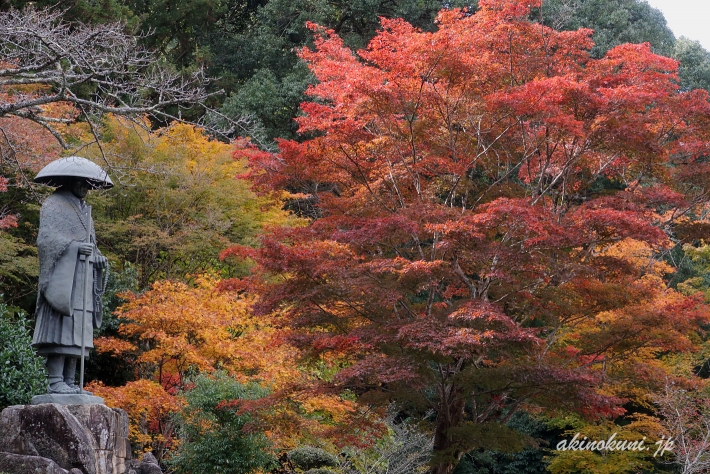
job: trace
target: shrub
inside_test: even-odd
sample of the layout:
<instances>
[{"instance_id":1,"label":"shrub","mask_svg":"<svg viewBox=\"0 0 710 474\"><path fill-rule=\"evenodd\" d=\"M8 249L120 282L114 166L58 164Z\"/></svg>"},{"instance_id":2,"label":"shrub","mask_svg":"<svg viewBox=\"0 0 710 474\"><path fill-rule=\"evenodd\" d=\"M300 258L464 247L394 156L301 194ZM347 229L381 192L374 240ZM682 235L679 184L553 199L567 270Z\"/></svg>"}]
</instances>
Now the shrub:
<instances>
[{"instance_id":1,"label":"shrub","mask_svg":"<svg viewBox=\"0 0 710 474\"><path fill-rule=\"evenodd\" d=\"M307 471L304 472L304 474L336 474L336 471L331 470L326 468L317 468L315 469L311 469Z\"/></svg>"},{"instance_id":2,"label":"shrub","mask_svg":"<svg viewBox=\"0 0 710 474\"><path fill-rule=\"evenodd\" d=\"M308 470L325 467L326 466L334 467L339 464L337 457L320 448L309 446L301 446L289 452L288 456L292 463L297 467L304 470Z\"/></svg>"},{"instance_id":3,"label":"shrub","mask_svg":"<svg viewBox=\"0 0 710 474\"><path fill-rule=\"evenodd\" d=\"M0 407L2 408L13 405L26 404L30 401L31 397L40 393L45 393L47 389L46 374L43 357L37 355L31 345L30 325L23 313L12 314L4 303L0 303Z\"/></svg>"},{"instance_id":4,"label":"shrub","mask_svg":"<svg viewBox=\"0 0 710 474\"><path fill-rule=\"evenodd\" d=\"M269 451L270 445L263 433L245 429L249 424L253 426L254 415L247 413L241 414L227 402L242 400L255 400L266 395L267 391L255 384L242 384L223 373L219 373L212 377L201 375L194 379L194 388L183 393L187 403L176 417L180 428L181 442L176 453L167 463L178 474L238 474L244 474L271 467L276 460Z\"/></svg>"}]
</instances>

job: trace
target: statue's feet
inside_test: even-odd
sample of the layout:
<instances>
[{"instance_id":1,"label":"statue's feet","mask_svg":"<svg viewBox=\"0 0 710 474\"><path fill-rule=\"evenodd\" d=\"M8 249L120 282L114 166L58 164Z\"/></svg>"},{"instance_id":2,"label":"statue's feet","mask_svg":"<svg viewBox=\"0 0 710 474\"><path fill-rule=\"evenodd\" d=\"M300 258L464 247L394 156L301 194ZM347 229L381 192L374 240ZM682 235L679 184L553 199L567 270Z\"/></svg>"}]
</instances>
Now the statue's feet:
<instances>
[{"instance_id":1,"label":"statue's feet","mask_svg":"<svg viewBox=\"0 0 710 474\"><path fill-rule=\"evenodd\" d=\"M50 384L48 394L77 394L81 391L78 386L73 385L71 386L62 381L63 382L58 382Z\"/></svg>"},{"instance_id":2,"label":"statue's feet","mask_svg":"<svg viewBox=\"0 0 710 474\"><path fill-rule=\"evenodd\" d=\"M86 395L93 395L93 393L85 390L82 390L75 382L68 380L65 379L65 384L75 391L74 393Z\"/></svg>"}]
</instances>

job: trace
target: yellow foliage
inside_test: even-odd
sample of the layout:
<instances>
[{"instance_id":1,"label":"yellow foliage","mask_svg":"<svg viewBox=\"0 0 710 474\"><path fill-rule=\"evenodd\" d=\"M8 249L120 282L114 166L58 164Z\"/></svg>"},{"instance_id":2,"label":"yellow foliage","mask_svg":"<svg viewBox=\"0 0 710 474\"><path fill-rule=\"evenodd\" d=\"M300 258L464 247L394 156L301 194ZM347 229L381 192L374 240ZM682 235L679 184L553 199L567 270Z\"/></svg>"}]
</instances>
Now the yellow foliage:
<instances>
[{"instance_id":1,"label":"yellow foliage","mask_svg":"<svg viewBox=\"0 0 710 474\"><path fill-rule=\"evenodd\" d=\"M294 448L303 437L321 435L334 426L346 422L349 416L357 415L354 403L337 395L319 393L311 390L315 377L297 366L298 350L278 338L278 330L269 318L256 318L249 311L251 297L216 290L217 281L213 276L202 275L195 278L193 286L174 281L155 282L150 290L141 295L126 294L127 302L116 312L123 322L118 329L122 339L103 337L94 341L98 352L110 351L135 362L144 389L160 387L164 393L174 397L183 389L189 389L189 375L223 369L241 382L256 382L270 389L274 396L270 408L263 415L268 427L267 435L282 449ZM106 396L107 404L129 411L136 441L142 445L161 443L163 439L153 439L136 426L147 415L139 401L129 399L140 395L130 384L119 388L100 387L96 389Z\"/></svg>"},{"instance_id":2,"label":"yellow foliage","mask_svg":"<svg viewBox=\"0 0 710 474\"><path fill-rule=\"evenodd\" d=\"M648 243L630 238L627 238L608 247L600 254L607 256L613 257L625 260L632 264L637 271L642 274L650 274L660 276L676 272L674 268L659 258Z\"/></svg>"},{"instance_id":3,"label":"yellow foliage","mask_svg":"<svg viewBox=\"0 0 710 474\"><path fill-rule=\"evenodd\" d=\"M628 424L621 426L609 421L575 427L567 431L563 437L563 445L559 444L550 448L568 448L554 451L554 457L550 457L549 471L554 474L569 474L583 472L591 472L603 474L620 474L640 472L645 467L650 467L656 447L654 443L667 433L657 419L642 414L638 414L633 416ZM589 447L588 443L611 440L616 443L615 448L625 441L624 447L628 447L629 443L636 442L639 449L605 449L597 450L583 449L575 450L570 448L575 437L581 443L576 446Z\"/></svg>"},{"instance_id":4,"label":"yellow foliage","mask_svg":"<svg viewBox=\"0 0 710 474\"><path fill-rule=\"evenodd\" d=\"M255 245L264 226L286 224L292 220L276 199L258 196L251 191L249 182L237 178L245 171L245 163L232 157L233 145L210 139L197 127L184 124L174 124L167 128L152 132L116 117L107 117L103 131L101 146L86 147L82 153L100 163L106 158L109 173L116 185L110 192L90 194L97 230L107 249L136 266L139 274L139 286L146 287L155 280L176 278L181 279L186 275L223 268L228 276L246 272L245 264L219 261L220 252L236 244Z\"/></svg>"},{"instance_id":5,"label":"yellow foliage","mask_svg":"<svg viewBox=\"0 0 710 474\"><path fill-rule=\"evenodd\" d=\"M301 406L306 414L311 415L318 413L326 414L333 422L338 423L346 421L356 410L356 406L354 402L344 400L339 396L324 394L302 397Z\"/></svg>"},{"instance_id":6,"label":"yellow foliage","mask_svg":"<svg viewBox=\"0 0 710 474\"><path fill-rule=\"evenodd\" d=\"M175 374L179 377L174 382L178 388L183 388L185 376L190 373L221 368L228 370L235 374L254 374L263 372L265 363L257 357L256 347L263 348L267 334L260 331L253 335L256 323L247 311L249 302L247 298L215 290L216 280L207 276L196 277L194 288L177 281L161 281L153 284L151 290L139 296L128 294L124 296L129 300L118 310L117 315L127 322L119 327L119 333L125 340L110 338L97 339L97 351L128 351L142 368L141 373L145 376L159 377L163 374Z\"/></svg>"}]
</instances>

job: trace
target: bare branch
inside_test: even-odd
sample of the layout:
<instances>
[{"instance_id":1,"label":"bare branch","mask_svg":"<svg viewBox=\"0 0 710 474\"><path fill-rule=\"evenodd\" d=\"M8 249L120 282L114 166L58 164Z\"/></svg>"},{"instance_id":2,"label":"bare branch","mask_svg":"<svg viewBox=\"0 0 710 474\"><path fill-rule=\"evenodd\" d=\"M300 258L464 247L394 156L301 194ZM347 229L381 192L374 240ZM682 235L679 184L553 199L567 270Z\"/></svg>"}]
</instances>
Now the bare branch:
<instances>
[{"instance_id":1,"label":"bare branch","mask_svg":"<svg viewBox=\"0 0 710 474\"><path fill-rule=\"evenodd\" d=\"M88 119L95 138L103 115L108 113L139 121L148 116L163 121L182 120L182 110L196 106L202 108L203 119L198 123L209 134L223 138L233 138L238 134L249 135L254 126L248 117L234 120L210 110L203 105L208 98L221 92L207 92L208 80L201 69L189 74L180 74L163 62L156 53L141 46L140 37L126 34L121 23L94 25L76 23L70 24L62 19L61 11L27 8L21 11L0 12L0 88L11 93L5 101L0 101L0 117L13 115L39 124L51 132L64 148L67 144L51 123L70 123L82 117ZM82 112L70 118L54 116L50 111L50 105L57 103L72 105ZM27 88L16 87L29 85L37 86L27 93Z\"/></svg>"}]
</instances>

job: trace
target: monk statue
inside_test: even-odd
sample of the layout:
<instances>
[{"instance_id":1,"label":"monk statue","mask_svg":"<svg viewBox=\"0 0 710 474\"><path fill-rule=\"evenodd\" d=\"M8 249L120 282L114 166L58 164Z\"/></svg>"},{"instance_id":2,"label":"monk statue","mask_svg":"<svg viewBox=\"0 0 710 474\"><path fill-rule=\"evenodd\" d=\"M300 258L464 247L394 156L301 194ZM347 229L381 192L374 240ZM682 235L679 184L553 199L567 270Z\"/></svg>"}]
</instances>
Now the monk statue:
<instances>
[{"instance_id":1,"label":"monk statue","mask_svg":"<svg viewBox=\"0 0 710 474\"><path fill-rule=\"evenodd\" d=\"M84 361L93 345L93 330L100 327L102 320L102 307L101 298L105 288L107 272L107 260L97 248L90 207L83 201L90 189L109 188L114 185L105 171L101 167L86 159L74 156L54 161L41 170L34 180L57 188L54 193L47 197L41 208L37 242L40 265L40 274L33 345L40 355L46 356L49 394L90 394L83 390ZM77 361L80 366L80 384L76 383Z\"/></svg>"}]
</instances>

